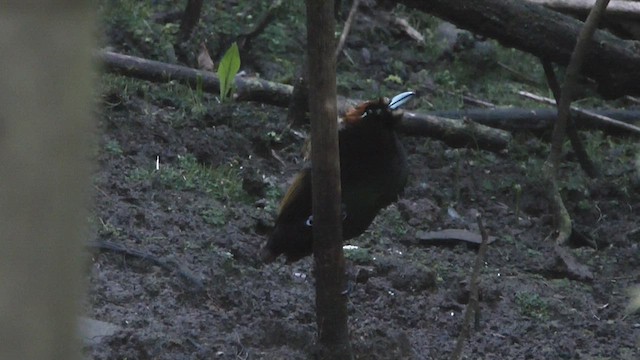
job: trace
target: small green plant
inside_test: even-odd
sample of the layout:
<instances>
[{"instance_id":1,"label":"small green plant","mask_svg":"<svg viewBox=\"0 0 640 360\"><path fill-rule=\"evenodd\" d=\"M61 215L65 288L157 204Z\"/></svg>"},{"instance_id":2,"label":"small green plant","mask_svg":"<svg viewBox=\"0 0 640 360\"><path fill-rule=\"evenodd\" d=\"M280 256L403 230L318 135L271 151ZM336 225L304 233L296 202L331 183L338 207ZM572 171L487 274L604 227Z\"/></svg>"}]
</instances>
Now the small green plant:
<instances>
[{"instance_id":1,"label":"small green plant","mask_svg":"<svg viewBox=\"0 0 640 360\"><path fill-rule=\"evenodd\" d=\"M270 131L265 134L265 135L268 140L273 143L278 144L282 142L282 133L280 132Z\"/></svg>"},{"instance_id":2,"label":"small green plant","mask_svg":"<svg viewBox=\"0 0 640 360\"><path fill-rule=\"evenodd\" d=\"M447 88L451 88L453 89L457 88L457 80L455 76L448 70L444 70L435 74L434 79L434 80L437 84Z\"/></svg>"},{"instance_id":3,"label":"small green plant","mask_svg":"<svg viewBox=\"0 0 640 360\"><path fill-rule=\"evenodd\" d=\"M482 186L483 190L487 192L491 192L495 190L494 182L490 179L484 179L482 182Z\"/></svg>"},{"instance_id":4,"label":"small green plant","mask_svg":"<svg viewBox=\"0 0 640 360\"><path fill-rule=\"evenodd\" d=\"M213 207L215 208L204 209L200 214L206 223L215 226L221 226L225 224L227 220L227 215L225 209L220 207Z\"/></svg>"},{"instance_id":5,"label":"small green plant","mask_svg":"<svg viewBox=\"0 0 640 360\"><path fill-rule=\"evenodd\" d=\"M215 252L221 256L222 260L221 268L223 269L226 274L234 274L238 275L242 270L236 266L235 267L235 263L233 254L229 252L222 249L217 249Z\"/></svg>"},{"instance_id":6,"label":"small green plant","mask_svg":"<svg viewBox=\"0 0 640 360\"><path fill-rule=\"evenodd\" d=\"M104 73L100 77L100 81L99 88L101 89L101 93L103 104L108 108L115 108L129 101L140 94L147 94L150 90L150 83L118 75Z\"/></svg>"},{"instance_id":7,"label":"small green plant","mask_svg":"<svg viewBox=\"0 0 640 360\"><path fill-rule=\"evenodd\" d=\"M123 154L123 151L121 147L119 142L116 140L110 140L106 142L105 147L106 152L112 155L119 156Z\"/></svg>"},{"instance_id":8,"label":"small green plant","mask_svg":"<svg viewBox=\"0 0 640 360\"><path fill-rule=\"evenodd\" d=\"M396 206L390 206L385 212L386 215L383 223L385 227L391 230L395 236L402 236L406 234L408 230L407 225L405 221L402 217Z\"/></svg>"},{"instance_id":9,"label":"small green plant","mask_svg":"<svg viewBox=\"0 0 640 360\"><path fill-rule=\"evenodd\" d=\"M522 192L522 188L521 184L517 183L513 185L513 187L515 194L515 215L516 223L520 222L519 221L520 211L520 204Z\"/></svg>"},{"instance_id":10,"label":"small green plant","mask_svg":"<svg viewBox=\"0 0 640 360\"><path fill-rule=\"evenodd\" d=\"M103 220L101 217L98 217L101 227L98 229L99 233L105 235L116 238L120 236L122 232L122 228L117 227L108 221Z\"/></svg>"},{"instance_id":11,"label":"small green plant","mask_svg":"<svg viewBox=\"0 0 640 360\"><path fill-rule=\"evenodd\" d=\"M578 209L585 211L592 209L594 207L593 202L587 199L580 199L577 205Z\"/></svg>"},{"instance_id":12,"label":"small green plant","mask_svg":"<svg viewBox=\"0 0 640 360\"><path fill-rule=\"evenodd\" d=\"M402 79L397 75L393 74L386 77L384 81L387 82L396 83L394 84L402 85L403 83Z\"/></svg>"},{"instance_id":13,"label":"small green plant","mask_svg":"<svg viewBox=\"0 0 640 360\"><path fill-rule=\"evenodd\" d=\"M203 100L203 93L201 81L199 80L195 90L189 89L189 100L190 107L187 108L190 112L191 115L202 116L206 113L208 108L206 104Z\"/></svg>"},{"instance_id":14,"label":"small green plant","mask_svg":"<svg viewBox=\"0 0 640 360\"><path fill-rule=\"evenodd\" d=\"M283 194L282 190L275 184L275 181L271 181L269 185L266 190L266 194L265 198L267 202L264 208L266 212L273 215L277 214L281 198L282 198Z\"/></svg>"},{"instance_id":15,"label":"small green plant","mask_svg":"<svg viewBox=\"0 0 640 360\"><path fill-rule=\"evenodd\" d=\"M530 292L521 292L516 294L515 300L516 304L520 307L520 311L523 315L537 319L541 320L545 320L549 318L549 310L548 303L543 299L536 293Z\"/></svg>"},{"instance_id":16,"label":"small green plant","mask_svg":"<svg viewBox=\"0 0 640 360\"><path fill-rule=\"evenodd\" d=\"M234 87L234 79L240 68L240 59L239 50L237 44L234 42L224 55L219 65L217 72L220 83L220 100L223 102L231 98Z\"/></svg>"},{"instance_id":17,"label":"small green plant","mask_svg":"<svg viewBox=\"0 0 640 360\"><path fill-rule=\"evenodd\" d=\"M357 264L364 265L369 264L373 261L373 257L367 249L346 245L344 248L344 256L349 260Z\"/></svg>"}]
</instances>

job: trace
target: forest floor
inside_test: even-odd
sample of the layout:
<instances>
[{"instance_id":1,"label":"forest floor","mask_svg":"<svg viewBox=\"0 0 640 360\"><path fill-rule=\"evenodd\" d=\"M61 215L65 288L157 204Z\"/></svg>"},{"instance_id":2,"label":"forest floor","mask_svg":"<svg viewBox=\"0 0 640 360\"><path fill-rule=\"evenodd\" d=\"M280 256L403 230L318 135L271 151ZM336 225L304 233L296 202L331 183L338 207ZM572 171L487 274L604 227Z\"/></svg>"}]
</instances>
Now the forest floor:
<instances>
[{"instance_id":1,"label":"forest floor","mask_svg":"<svg viewBox=\"0 0 640 360\"><path fill-rule=\"evenodd\" d=\"M255 253L265 243L282 194L302 163L301 150L307 128L290 128L285 109L254 103L218 103L215 96L195 91L176 83L155 84L104 74L100 78L95 177L95 213L90 217L92 240L114 245L115 250L91 250L85 316L116 325L117 332L85 345L86 355L99 359L310 359L315 338L314 281L311 257L287 266L282 261L263 266ZM447 229L466 229L477 233L475 212L481 213L485 226L496 241L489 245L480 277L480 313L465 348L466 359L640 359L640 314L628 314L629 290L640 283L640 146L633 140L586 131L581 134L603 176L590 180L581 171L568 147L561 173L563 194L576 228L595 241L596 248L577 243L567 250L594 275L589 279L572 279L558 265L552 239L552 219L541 181L541 169L549 148L545 134L516 133L509 151L494 153L472 149L453 149L432 138L402 137L410 162L409 183L401 200L382 211L366 233L348 243L358 248L347 252L351 274L367 274L366 279L352 284L348 297L349 327L356 359L441 359L449 357L457 339L468 300L468 281L478 248L456 242L432 244L421 240L426 232ZM525 55L485 41L488 53L446 54L446 47L420 46L398 33L381 29L364 14L356 23L339 66L339 92L352 98L391 96L411 88L420 96L407 107L418 111L468 108L461 96L468 93L501 106L541 107L509 95L520 88L548 95L539 64ZM150 2L132 13L135 2L114 11L105 0L100 13L109 17L104 23L105 43L117 51L153 58L162 45L144 48L146 36L130 17L161 11ZM258 45L252 54L243 54L243 69L272 80L285 82L298 59L274 60ZM432 42L439 37L437 19L409 18ZM210 25L221 12L246 17L235 1L202 14ZM603 103L587 94L582 106L623 107L623 102ZM499 61L523 70L516 76L496 65ZM141 252L160 262L121 253L125 249ZM538 85L519 82L521 73L539 80ZM305 33L298 33L288 46L299 47Z\"/></svg>"}]
</instances>

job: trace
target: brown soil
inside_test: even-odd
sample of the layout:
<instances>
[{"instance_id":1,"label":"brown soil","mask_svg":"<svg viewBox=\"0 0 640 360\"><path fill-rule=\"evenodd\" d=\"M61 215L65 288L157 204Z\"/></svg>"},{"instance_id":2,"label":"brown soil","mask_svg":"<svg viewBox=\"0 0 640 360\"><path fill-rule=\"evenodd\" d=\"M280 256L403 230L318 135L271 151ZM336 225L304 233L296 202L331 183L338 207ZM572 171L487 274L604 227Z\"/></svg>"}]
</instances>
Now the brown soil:
<instances>
[{"instance_id":1,"label":"brown soil","mask_svg":"<svg viewBox=\"0 0 640 360\"><path fill-rule=\"evenodd\" d=\"M286 126L286 110L255 104L219 105L208 96L210 112L176 125L174 104L143 100L144 94L126 99L116 92L103 95L104 110L99 120L100 147L95 176L94 238L150 254L180 271L171 271L146 260L112 251L91 251L87 315L120 326L120 331L85 349L94 359L310 359L315 336L314 283L311 258L288 266L281 263L262 266L255 255L264 243L275 214L269 191L284 188L301 165L300 151L303 140ZM639 224L640 206L639 185L619 188L619 178L634 176L632 164L613 161L621 155L615 143L607 150L603 180L588 182L587 193L568 189L565 195L578 229L597 241L598 249L579 245L568 250L593 273L593 280L572 279L557 265L550 235L553 228L543 190L526 164L529 158L544 159L544 146L535 138L520 134L517 151L499 155L471 150L453 150L435 140L403 137L411 165L409 184L402 199L381 213L366 234L349 242L367 251L352 258L350 274L367 271L368 281L353 283L349 296L349 329L357 359L445 359L451 352L459 333L468 298L467 280L478 250L465 244L427 245L416 242L416 232L456 228L478 231L473 214L480 211L490 234L498 239L489 246L482 273L480 315L465 348L466 359L640 359L640 315L625 315L629 288L640 282ZM191 187L175 187L162 180L162 171L190 153L204 166L233 168L241 174L247 200L234 201ZM513 184L521 184L520 221L516 221ZM215 222L203 214L212 209L223 218ZM130 176L140 169L148 169L148 177ZM160 171L153 171L159 156ZM272 130L279 137L264 136Z\"/></svg>"}]
</instances>

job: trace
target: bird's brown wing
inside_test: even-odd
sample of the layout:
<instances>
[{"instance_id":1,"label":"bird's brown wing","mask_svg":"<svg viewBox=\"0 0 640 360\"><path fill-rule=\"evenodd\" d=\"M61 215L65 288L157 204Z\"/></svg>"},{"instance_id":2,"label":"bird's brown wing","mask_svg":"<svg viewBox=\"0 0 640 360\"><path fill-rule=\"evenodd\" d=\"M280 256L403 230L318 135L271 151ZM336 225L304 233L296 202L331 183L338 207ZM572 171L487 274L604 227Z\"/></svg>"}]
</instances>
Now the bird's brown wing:
<instances>
[{"instance_id":1,"label":"bird's brown wing","mask_svg":"<svg viewBox=\"0 0 640 360\"><path fill-rule=\"evenodd\" d=\"M300 217L305 218L311 214L311 168L306 167L301 171L299 172L285 194L280 204L278 215L278 219L282 220L297 216ZM309 214L300 214L305 212Z\"/></svg>"}]
</instances>

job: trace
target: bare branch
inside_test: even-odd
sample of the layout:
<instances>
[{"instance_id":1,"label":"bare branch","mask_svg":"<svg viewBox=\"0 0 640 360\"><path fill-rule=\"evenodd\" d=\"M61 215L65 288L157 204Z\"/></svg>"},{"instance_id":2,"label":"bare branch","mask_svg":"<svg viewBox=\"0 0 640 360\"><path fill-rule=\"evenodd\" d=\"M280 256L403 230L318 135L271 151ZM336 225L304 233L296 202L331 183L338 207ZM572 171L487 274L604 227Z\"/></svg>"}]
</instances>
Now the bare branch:
<instances>
[{"instance_id":1,"label":"bare branch","mask_svg":"<svg viewBox=\"0 0 640 360\"><path fill-rule=\"evenodd\" d=\"M569 63L561 91L558 107L558 119L554 128L549 156L544 166L547 179L550 183L548 198L552 203L555 215L557 230L556 244L563 244L568 240L571 233L572 226L570 217L559 192L559 187L557 183L557 175L566 128L570 114L570 105L577 87L577 83L585 56L598 23L608 4L609 0L597 0L586 21L580 33Z\"/></svg>"},{"instance_id":2,"label":"bare branch","mask_svg":"<svg viewBox=\"0 0 640 360\"><path fill-rule=\"evenodd\" d=\"M598 177L598 171L586 152L581 140L580 139L573 118L570 112L567 122L567 132L577 158L583 170L592 178ZM555 98L556 104L559 104L561 90L551 63L551 62L542 59L543 67L548 84Z\"/></svg>"},{"instance_id":3,"label":"bare branch","mask_svg":"<svg viewBox=\"0 0 640 360\"><path fill-rule=\"evenodd\" d=\"M337 46L336 47L335 53L336 59L342 51L351 27L352 23L355 18L360 1L361 0L354 0L347 19L346 21Z\"/></svg>"},{"instance_id":4,"label":"bare branch","mask_svg":"<svg viewBox=\"0 0 640 360\"><path fill-rule=\"evenodd\" d=\"M245 50L249 49L251 45L251 42L261 34L262 34L269 24L276 18L277 12L282 5L282 0L274 0L270 6L264 14L260 18L256 23L256 25L249 31L239 36L237 40L239 47Z\"/></svg>"}]
</instances>

